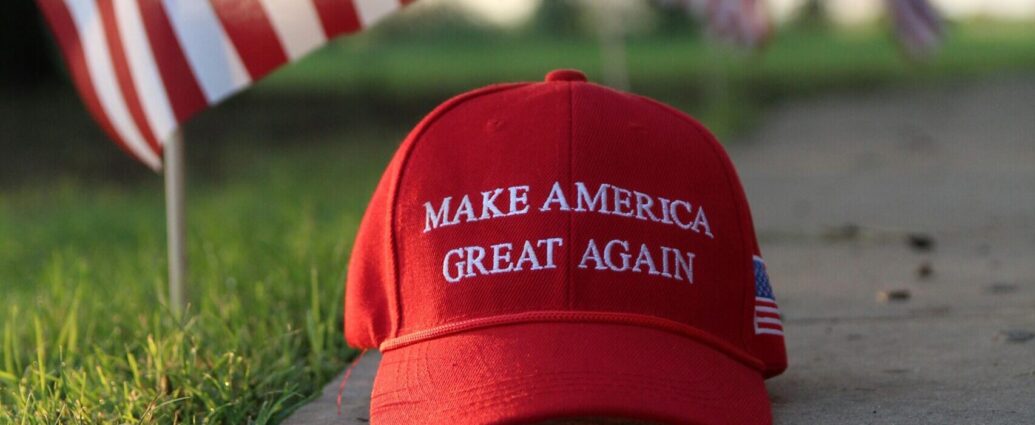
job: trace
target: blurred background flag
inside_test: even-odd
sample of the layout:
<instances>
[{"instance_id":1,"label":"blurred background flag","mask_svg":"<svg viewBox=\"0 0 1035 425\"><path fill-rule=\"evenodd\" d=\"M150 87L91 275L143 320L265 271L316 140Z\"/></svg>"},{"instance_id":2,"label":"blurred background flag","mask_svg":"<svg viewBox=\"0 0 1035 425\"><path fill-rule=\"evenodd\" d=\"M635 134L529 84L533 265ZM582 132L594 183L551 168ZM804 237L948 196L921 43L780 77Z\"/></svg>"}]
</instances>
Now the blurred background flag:
<instances>
[{"instance_id":1,"label":"blurred background flag","mask_svg":"<svg viewBox=\"0 0 1035 425\"><path fill-rule=\"evenodd\" d=\"M767 8L768 2L761 0L661 0L662 4L677 5L698 16L705 22L708 32L717 39L747 48L757 48L763 46L773 33L773 20ZM908 55L915 58L927 56L936 51L943 40L945 32L943 20L935 7L927 0L885 0L898 41ZM808 0L815 3L822 3L822 0Z\"/></svg>"},{"instance_id":2,"label":"blurred background flag","mask_svg":"<svg viewBox=\"0 0 1035 425\"><path fill-rule=\"evenodd\" d=\"M940 46L945 34L942 18L935 8L926 0L887 0L888 5L896 34L906 53L915 58L926 56L934 52Z\"/></svg>"},{"instance_id":3,"label":"blurred background flag","mask_svg":"<svg viewBox=\"0 0 1035 425\"><path fill-rule=\"evenodd\" d=\"M79 93L90 112L109 136L125 151L154 170L161 170L163 146L174 134L178 126L196 113L223 100L283 65L299 58L333 37L361 30L413 0L36 0L55 36Z\"/></svg>"},{"instance_id":4,"label":"blurred background flag","mask_svg":"<svg viewBox=\"0 0 1035 425\"><path fill-rule=\"evenodd\" d=\"M751 48L761 47L771 35L773 25L766 6L766 2L762 0L664 0L663 3L675 3L698 16L705 21L709 33L718 39L741 46Z\"/></svg>"},{"instance_id":5,"label":"blurred background flag","mask_svg":"<svg viewBox=\"0 0 1035 425\"><path fill-rule=\"evenodd\" d=\"M692 2L701 4L697 8L707 17L708 27L711 33L721 39L730 41L738 45L755 48L761 46L770 36L772 29L772 25L764 2L760 0L692 0Z\"/></svg>"}]
</instances>

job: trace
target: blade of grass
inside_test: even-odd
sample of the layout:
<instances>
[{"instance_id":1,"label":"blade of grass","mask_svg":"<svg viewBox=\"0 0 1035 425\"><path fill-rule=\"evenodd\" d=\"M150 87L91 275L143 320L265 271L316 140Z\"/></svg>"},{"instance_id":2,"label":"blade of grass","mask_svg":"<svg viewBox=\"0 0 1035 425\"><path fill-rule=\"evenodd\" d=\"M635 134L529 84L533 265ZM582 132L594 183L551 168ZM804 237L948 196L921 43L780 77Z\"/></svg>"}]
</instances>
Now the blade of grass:
<instances>
[{"instance_id":1,"label":"blade of grass","mask_svg":"<svg viewBox=\"0 0 1035 425\"><path fill-rule=\"evenodd\" d=\"M37 364L35 365L37 372L37 384L40 395L43 396L46 392L46 353L43 329L39 317L35 314L33 318L36 341L36 346Z\"/></svg>"}]
</instances>

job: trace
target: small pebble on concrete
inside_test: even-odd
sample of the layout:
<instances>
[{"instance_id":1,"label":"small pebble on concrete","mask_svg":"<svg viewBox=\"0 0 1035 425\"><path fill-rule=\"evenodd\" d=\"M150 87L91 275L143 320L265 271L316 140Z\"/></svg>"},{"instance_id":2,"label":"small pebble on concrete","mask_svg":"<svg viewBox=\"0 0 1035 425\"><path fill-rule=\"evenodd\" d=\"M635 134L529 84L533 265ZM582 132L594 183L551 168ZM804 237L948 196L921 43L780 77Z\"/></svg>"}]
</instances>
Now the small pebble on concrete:
<instances>
[{"instance_id":1,"label":"small pebble on concrete","mask_svg":"<svg viewBox=\"0 0 1035 425\"><path fill-rule=\"evenodd\" d=\"M892 290L882 290L877 292L877 301L882 303L895 302L903 302L909 300L911 297L911 292L907 289L894 289Z\"/></svg>"},{"instance_id":2,"label":"small pebble on concrete","mask_svg":"<svg viewBox=\"0 0 1035 425\"><path fill-rule=\"evenodd\" d=\"M850 241L858 239L862 233L862 229L859 225L852 223L845 223L843 225L826 229L823 235L825 239L833 241Z\"/></svg>"},{"instance_id":3,"label":"small pebble on concrete","mask_svg":"<svg viewBox=\"0 0 1035 425\"><path fill-rule=\"evenodd\" d=\"M912 233L907 236L907 241L909 246L916 251L925 252L933 250L935 243L934 239L930 235L923 233Z\"/></svg>"},{"instance_id":4,"label":"small pebble on concrete","mask_svg":"<svg viewBox=\"0 0 1035 425\"><path fill-rule=\"evenodd\" d=\"M999 338L1009 343L1025 343L1035 338L1035 332L1022 329L1009 329L1000 331Z\"/></svg>"},{"instance_id":5,"label":"small pebble on concrete","mask_svg":"<svg viewBox=\"0 0 1035 425\"><path fill-rule=\"evenodd\" d=\"M932 265L930 261L923 261L918 267L916 271L918 279L927 279L933 276L934 270Z\"/></svg>"}]
</instances>

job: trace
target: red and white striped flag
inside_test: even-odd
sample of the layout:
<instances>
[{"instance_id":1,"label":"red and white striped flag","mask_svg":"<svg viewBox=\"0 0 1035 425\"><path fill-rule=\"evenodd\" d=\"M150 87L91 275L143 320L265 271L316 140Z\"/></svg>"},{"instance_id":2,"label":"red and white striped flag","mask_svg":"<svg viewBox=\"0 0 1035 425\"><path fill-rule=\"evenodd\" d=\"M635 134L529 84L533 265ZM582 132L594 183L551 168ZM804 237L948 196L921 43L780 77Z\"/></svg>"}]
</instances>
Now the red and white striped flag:
<instances>
[{"instance_id":1,"label":"red and white striped flag","mask_svg":"<svg viewBox=\"0 0 1035 425\"><path fill-rule=\"evenodd\" d=\"M180 125L196 113L247 87L283 64L296 60L335 36L359 31L413 0L36 0L57 39L79 93L93 116L122 149L156 171L162 167L162 145Z\"/></svg>"}]
</instances>

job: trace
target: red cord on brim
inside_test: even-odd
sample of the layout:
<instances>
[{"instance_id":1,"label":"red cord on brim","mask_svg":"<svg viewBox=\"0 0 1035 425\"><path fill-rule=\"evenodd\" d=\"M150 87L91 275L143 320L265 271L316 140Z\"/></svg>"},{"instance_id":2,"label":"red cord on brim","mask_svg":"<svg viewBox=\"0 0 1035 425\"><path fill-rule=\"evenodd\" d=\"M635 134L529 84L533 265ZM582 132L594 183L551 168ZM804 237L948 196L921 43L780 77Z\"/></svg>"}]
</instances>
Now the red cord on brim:
<instances>
[{"instance_id":1,"label":"red cord on brim","mask_svg":"<svg viewBox=\"0 0 1035 425\"><path fill-rule=\"evenodd\" d=\"M346 370L341 382L339 389L337 400L337 410L338 416L342 416L342 404L344 391L346 387L346 384L354 368L358 365L363 355L368 351L365 349L359 353Z\"/></svg>"}]
</instances>

